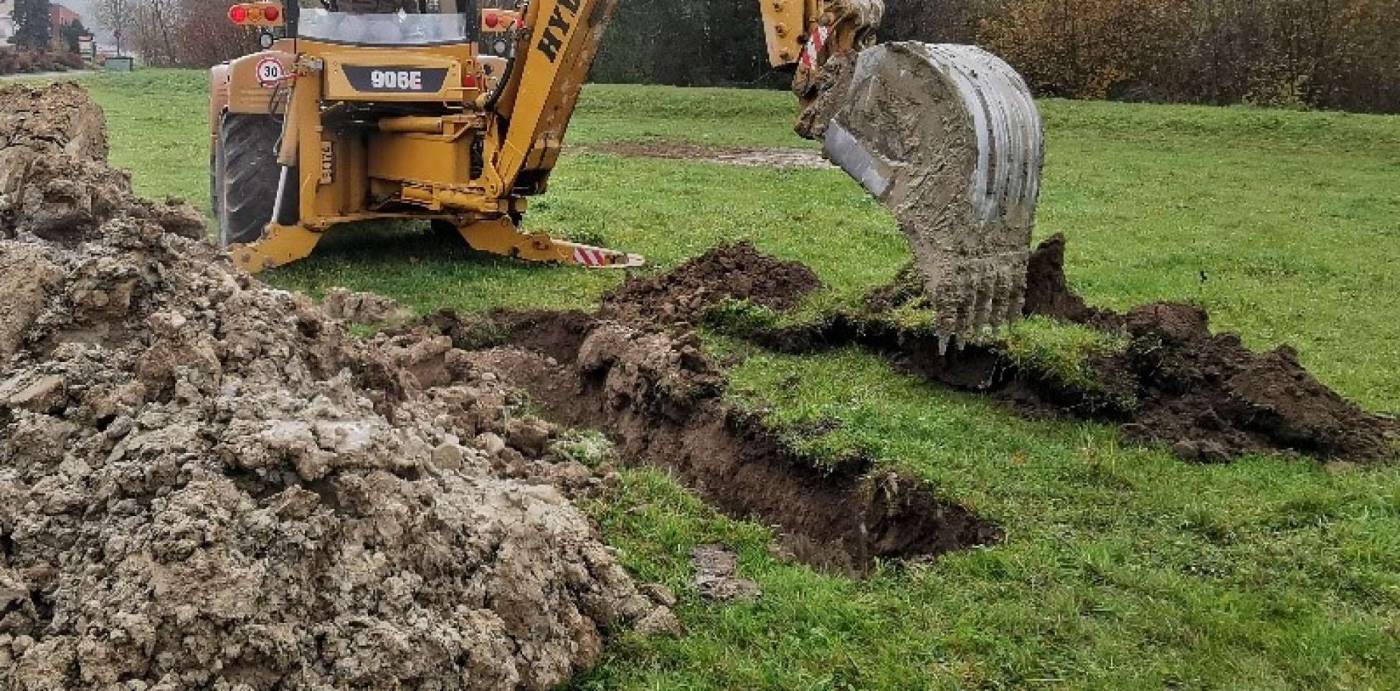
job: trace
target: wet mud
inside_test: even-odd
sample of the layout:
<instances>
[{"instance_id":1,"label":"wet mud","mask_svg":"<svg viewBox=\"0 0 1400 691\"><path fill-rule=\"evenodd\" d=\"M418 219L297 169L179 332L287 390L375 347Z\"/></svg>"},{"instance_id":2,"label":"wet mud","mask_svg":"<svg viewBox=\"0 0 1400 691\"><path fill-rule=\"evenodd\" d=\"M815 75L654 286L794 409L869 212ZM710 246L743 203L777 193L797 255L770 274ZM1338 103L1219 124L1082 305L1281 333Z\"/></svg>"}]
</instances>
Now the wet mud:
<instances>
[{"instance_id":1,"label":"wet mud","mask_svg":"<svg viewBox=\"0 0 1400 691\"><path fill-rule=\"evenodd\" d=\"M656 141L652 142L615 142L591 145L579 149L584 152L594 152L629 158L655 158L754 168L799 169L826 169L835 167L817 150L789 148L768 148L713 146L680 142Z\"/></svg>"},{"instance_id":2,"label":"wet mud","mask_svg":"<svg viewBox=\"0 0 1400 691\"><path fill-rule=\"evenodd\" d=\"M263 286L204 241L203 215L178 201L159 204L135 199L126 176L106 166L101 112L77 86L0 89L0 508L0 689L182 688L554 688L600 660L606 635L630 627L662 633L680 630L674 614L644 594L570 499L598 490L603 480L548 451L555 428L521 411L518 396L442 338L356 338L309 299Z\"/></svg>"}]
</instances>

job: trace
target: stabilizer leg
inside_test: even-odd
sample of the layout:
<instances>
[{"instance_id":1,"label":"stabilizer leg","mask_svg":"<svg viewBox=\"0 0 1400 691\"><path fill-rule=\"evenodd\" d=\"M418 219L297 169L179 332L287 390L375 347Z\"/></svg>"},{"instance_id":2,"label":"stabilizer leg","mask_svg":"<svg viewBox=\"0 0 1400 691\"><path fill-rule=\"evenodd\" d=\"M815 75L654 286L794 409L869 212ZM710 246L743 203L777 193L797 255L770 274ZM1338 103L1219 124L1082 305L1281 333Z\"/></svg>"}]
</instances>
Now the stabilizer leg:
<instances>
[{"instance_id":1,"label":"stabilizer leg","mask_svg":"<svg viewBox=\"0 0 1400 691\"><path fill-rule=\"evenodd\" d=\"M458 232L473 249L498 255L517 258L525 261L580 266L590 268L635 268L645 265L645 259L639 255L632 254L555 239L545 234L529 234L521 232L508 217L475 222L458 227Z\"/></svg>"},{"instance_id":2,"label":"stabilizer leg","mask_svg":"<svg viewBox=\"0 0 1400 691\"><path fill-rule=\"evenodd\" d=\"M254 243L233 245L229 247L229 252L236 265L251 273L256 274L268 269L279 267L308 257L325 233L311 230L299 225L287 226L271 224L261 239Z\"/></svg>"}]
</instances>

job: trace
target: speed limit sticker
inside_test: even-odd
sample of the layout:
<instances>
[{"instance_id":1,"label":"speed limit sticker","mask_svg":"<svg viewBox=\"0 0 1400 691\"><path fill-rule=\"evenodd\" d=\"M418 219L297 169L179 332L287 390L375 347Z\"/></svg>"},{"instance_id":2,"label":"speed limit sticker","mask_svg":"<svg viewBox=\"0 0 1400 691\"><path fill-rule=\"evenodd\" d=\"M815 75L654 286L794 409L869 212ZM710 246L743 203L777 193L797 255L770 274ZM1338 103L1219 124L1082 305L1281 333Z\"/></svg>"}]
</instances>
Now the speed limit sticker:
<instances>
[{"instance_id":1,"label":"speed limit sticker","mask_svg":"<svg viewBox=\"0 0 1400 691\"><path fill-rule=\"evenodd\" d=\"M283 80L285 76L284 67L279 59L272 57L267 57L258 62L256 68L256 72L259 83L265 88L270 88L275 86Z\"/></svg>"}]
</instances>

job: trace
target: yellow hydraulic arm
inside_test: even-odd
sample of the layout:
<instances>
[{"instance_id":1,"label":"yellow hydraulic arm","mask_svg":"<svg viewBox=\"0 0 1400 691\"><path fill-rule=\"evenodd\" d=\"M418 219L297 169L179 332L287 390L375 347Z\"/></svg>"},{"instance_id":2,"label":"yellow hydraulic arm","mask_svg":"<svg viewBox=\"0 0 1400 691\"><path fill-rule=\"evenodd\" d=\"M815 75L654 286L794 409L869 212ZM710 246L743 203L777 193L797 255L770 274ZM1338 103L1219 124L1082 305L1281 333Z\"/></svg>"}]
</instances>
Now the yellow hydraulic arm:
<instances>
[{"instance_id":1,"label":"yellow hydraulic arm","mask_svg":"<svg viewBox=\"0 0 1400 691\"><path fill-rule=\"evenodd\" d=\"M530 3L524 21L530 29L517 78L510 84L497 106L500 115L509 119L509 126L496 167L509 191L523 173L532 170L551 170L558 159L564 135L581 91L618 0L536 0Z\"/></svg>"},{"instance_id":2,"label":"yellow hydraulic arm","mask_svg":"<svg viewBox=\"0 0 1400 691\"><path fill-rule=\"evenodd\" d=\"M521 65L497 105L498 114L509 122L496 167L508 191L530 170L549 171L558 160L563 138L577 101L618 0L536 0L530 3L523 21L528 28ZM793 87L805 109L818 94L817 73L831 57L869 46L883 14L883 0L759 0L771 64L775 67L798 65Z\"/></svg>"},{"instance_id":3,"label":"yellow hydraulic arm","mask_svg":"<svg viewBox=\"0 0 1400 691\"><path fill-rule=\"evenodd\" d=\"M829 55L866 46L883 17L883 0L759 0L771 65L777 67L799 63L805 68L819 67Z\"/></svg>"}]
</instances>

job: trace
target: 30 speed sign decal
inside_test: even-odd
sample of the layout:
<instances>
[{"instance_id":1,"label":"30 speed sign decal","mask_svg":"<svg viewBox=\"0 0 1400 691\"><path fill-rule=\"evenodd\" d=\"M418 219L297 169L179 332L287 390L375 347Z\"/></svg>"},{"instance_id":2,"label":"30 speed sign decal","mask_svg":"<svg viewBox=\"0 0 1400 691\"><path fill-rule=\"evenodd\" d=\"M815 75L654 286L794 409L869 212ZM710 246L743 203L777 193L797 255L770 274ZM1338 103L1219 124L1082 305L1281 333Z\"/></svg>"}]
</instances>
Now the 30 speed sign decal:
<instances>
[{"instance_id":1,"label":"30 speed sign decal","mask_svg":"<svg viewBox=\"0 0 1400 691\"><path fill-rule=\"evenodd\" d=\"M259 61L256 66L257 79L262 87L266 88L270 88L275 86L284 79L285 73L281 61L273 57L267 57Z\"/></svg>"}]
</instances>

